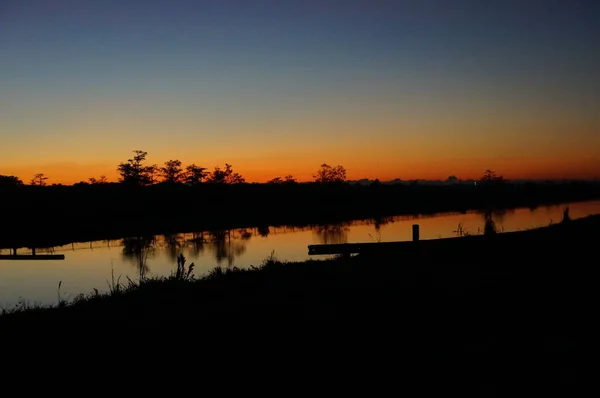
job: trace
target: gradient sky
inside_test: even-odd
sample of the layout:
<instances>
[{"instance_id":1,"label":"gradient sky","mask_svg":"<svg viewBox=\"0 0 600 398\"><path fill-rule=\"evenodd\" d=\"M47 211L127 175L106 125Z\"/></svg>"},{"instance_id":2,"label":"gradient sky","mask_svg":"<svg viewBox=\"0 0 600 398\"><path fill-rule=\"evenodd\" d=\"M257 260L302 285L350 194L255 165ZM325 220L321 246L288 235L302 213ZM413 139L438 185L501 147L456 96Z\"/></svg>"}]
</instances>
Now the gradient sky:
<instances>
[{"instance_id":1,"label":"gradient sky","mask_svg":"<svg viewBox=\"0 0 600 398\"><path fill-rule=\"evenodd\" d=\"M463 178L479 178L488 167L509 178L587 178L600 176L600 2L596 0L411 0L381 1L325 0L269 1L187 0L0 0L0 174L18 175L27 182L35 172L44 172L52 182L71 183L103 174L116 181L116 165L130 157L133 149L146 150L151 164L176 159L210 168L228 162L250 181L262 181L290 173L305 181L324 163L345 165L349 178L444 179L451 174Z\"/></svg>"}]
</instances>

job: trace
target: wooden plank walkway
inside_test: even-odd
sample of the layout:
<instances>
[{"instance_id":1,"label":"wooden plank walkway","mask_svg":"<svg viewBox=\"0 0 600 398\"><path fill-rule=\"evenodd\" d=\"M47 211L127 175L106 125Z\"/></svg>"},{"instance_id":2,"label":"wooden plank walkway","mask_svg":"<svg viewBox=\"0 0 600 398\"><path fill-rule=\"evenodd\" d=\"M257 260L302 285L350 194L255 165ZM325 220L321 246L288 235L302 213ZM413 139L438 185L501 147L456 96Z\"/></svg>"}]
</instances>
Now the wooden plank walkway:
<instances>
[{"instance_id":1,"label":"wooden plank walkway","mask_svg":"<svg viewBox=\"0 0 600 398\"><path fill-rule=\"evenodd\" d=\"M351 254L362 253L376 250L397 249L405 247L409 245L414 246L414 242L410 241L402 241L398 242L380 242L358 243L334 244L324 244L308 245L308 255L323 255L346 254Z\"/></svg>"},{"instance_id":2,"label":"wooden plank walkway","mask_svg":"<svg viewBox=\"0 0 600 398\"><path fill-rule=\"evenodd\" d=\"M402 248L416 247L414 245L419 243L419 225L415 223L412 227L412 233L413 241L381 242L356 243L334 244L327 244L309 245L308 247L309 255L316 255L353 254L377 251L396 250Z\"/></svg>"},{"instance_id":3,"label":"wooden plank walkway","mask_svg":"<svg viewBox=\"0 0 600 398\"><path fill-rule=\"evenodd\" d=\"M567 240L578 240L593 241L597 240L597 235L590 233L590 226L586 227L586 223L598 222L598 218L593 219L573 221L566 225L557 224L536 229L498 233L489 236L483 235L473 235L461 237L453 237L437 239L419 240L418 227L413 229L413 241L379 242L334 244L322 244L308 245L308 255L324 255L374 253L391 251L432 250L469 250L475 242L479 245L515 244L524 243L531 245L537 242L544 242L547 246Z\"/></svg>"},{"instance_id":4,"label":"wooden plank walkway","mask_svg":"<svg viewBox=\"0 0 600 398\"><path fill-rule=\"evenodd\" d=\"M65 260L65 254L40 254L42 255L34 254L16 254L18 255L11 254L6 255L0 255L0 260Z\"/></svg>"}]
</instances>

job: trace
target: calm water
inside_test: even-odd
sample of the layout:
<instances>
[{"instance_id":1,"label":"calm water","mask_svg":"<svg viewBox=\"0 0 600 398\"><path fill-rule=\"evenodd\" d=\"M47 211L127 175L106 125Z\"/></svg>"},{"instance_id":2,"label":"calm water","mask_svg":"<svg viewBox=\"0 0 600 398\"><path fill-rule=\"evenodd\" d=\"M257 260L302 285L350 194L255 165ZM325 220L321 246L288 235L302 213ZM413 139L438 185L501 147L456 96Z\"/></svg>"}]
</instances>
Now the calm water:
<instances>
[{"instance_id":1,"label":"calm water","mask_svg":"<svg viewBox=\"0 0 600 398\"><path fill-rule=\"evenodd\" d=\"M160 235L141 239L127 239L79 243L53 248L53 252L65 254L65 260L49 261L14 261L0 260L0 308L10 308L22 301L30 303L53 304L58 300L58 282L62 281L60 292L62 299L69 299L80 293L91 293L95 287L100 291L107 291L112 272L123 281L128 277L135 281L139 280L140 272L146 275L169 275L175 268L175 257L182 252L190 262L195 262L195 273L198 277L218 265L225 267L237 266L241 268L258 265L273 252L278 259L294 261L309 259L307 245L323 243L344 243L411 240L411 224L420 224L421 239L432 239L455 236L459 225L467 232L476 233L484 224L483 213L469 212L465 214L446 213L429 216L404 216L387 218L380 223L369 220L354 221L340 225L316 226L308 228L288 227L271 227L266 230L251 228L209 233L184 233L167 236ZM565 205L544 206L533 210L525 208L506 211L493 216L498 226L507 232L544 226L561 220ZM600 201L569 203L571 218L578 218L600 213ZM9 254L8 250L3 250L1 254Z\"/></svg>"}]
</instances>

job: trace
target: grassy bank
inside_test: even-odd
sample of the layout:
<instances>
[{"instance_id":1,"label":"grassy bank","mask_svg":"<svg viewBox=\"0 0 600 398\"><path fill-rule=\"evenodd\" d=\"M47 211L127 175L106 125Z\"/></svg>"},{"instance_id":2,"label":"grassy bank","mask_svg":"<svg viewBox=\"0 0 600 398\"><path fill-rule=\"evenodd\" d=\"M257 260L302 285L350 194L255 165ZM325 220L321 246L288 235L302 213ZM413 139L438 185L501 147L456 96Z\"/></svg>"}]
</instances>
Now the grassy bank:
<instances>
[{"instance_id":1,"label":"grassy bank","mask_svg":"<svg viewBox=\"0 0 600 398\"><path fill-rule=\"evenodd\" d=\"M253 344L253 334L258 330L268 335L265 347L289 350L300 342L311 342L313 350L351 349L352 355L366 355L373 360L375 355L391 355L390 359L406 358L408 353L431 363L443 363L443 370L427 370L432 378L447 377L456 380L468 378L472 384L495 392L522 382L540 391L576 388L582 364L581 356L588 344L585 333L595 308L595 248L600 229L600 216L593 216L532 231L471 239L467 238L454 240L457 244L434 248L419 244L410 250L394 250L329 260L288 263L270 259L253 269L245 270L217 268L204 278L187 278L188 265L170 278L149 280L141 285L113 284L113 292L107 295L93 294L72 304L7 313L0 317L1 330L61 325L73 325L72 321L91 321L95 325L116 325L120 329L132 327L145 333L163 326L175 334L192 333L210 341L230 331L237 331L244 344ZM288 342L278 346L281 337Z\"/></svg>"},{"instance_id":2,"label":"grassy bank","mask_svg":"<svg viewBox=\"0 0 600 398\"><path fill-rule=\"evenodd\" d=\"M4 323L12 323L24 319L64 319L79 318L118 319L143 322L180 317L191 317L206 321L226 313L231 319L281 316L297 319L307 316L315 319L337 317L356 317L368 314L353 311L362 308L372 314L397 304L395 295L424 295L434 298L474 288L473 293L488 294L477 289L494 287L504 290L521 288L532 291L543 288L539 282L545 278L559 278L553 281L566 288L565 281L575 281L593 268L586 259L593 257L595 241L600 233L600 216L590 217L533 230L502 234L420 242L416 245L351 257L293 263L270 258L262 264L247 270L216 268L201 279L186 275L189 265L181 264L171 277L150 279L141 284L113 278L110 294L95 293L52 308L35 308L22 311L7 311L0 319ZM381 302L382 295L391 299Z\"/></svg>"},{"instance_id":3,"label":"grassy bank","mask_svg":"<svg viewBox=\"0 0 600 398\"><path fill-rule=\"evenodd\" d=\"M363 296L359 292L383 292L397 282L411 289L409 281L414 277L426 275L460 289L468 285L472 287L483 281L510 286L523 283L529 278L536 279L552 275L575 275L589 268L577 261L592 258L595 248L594 243L600 232L600 216L590 216L585 218L561 223L542 228L524 231L409 243L397 248L385 246L385 250L373 250L358 256L300 262L281 262L272 256L259 265L246 269L216 267L206 276L197 279L193 274L193 264L187 264L182 256L170 277L151 278L140 284L115 276L109 282L110 292L105 294L94 293L76 298L72 303L60 302L56 306L4 311L0 321L12 322L28 318L32 319L122 317L143 321L150 312L152 319L192 315L204 319L235 309L253 317L261 314L270 316L276 314L279 307L297 310L296 305L330 304L333 299L339 305L354 294L356 299ZM306 314L317 317L335 315L315 308ZM287 310L279 314L296 318L301 314ZM532 289L539 285L530 280ZM426 284L417 289L433 287ZM400 289L388 289L398 293ZM190 311L197 307L203 310Z\"/></svg>"}]
</instances>

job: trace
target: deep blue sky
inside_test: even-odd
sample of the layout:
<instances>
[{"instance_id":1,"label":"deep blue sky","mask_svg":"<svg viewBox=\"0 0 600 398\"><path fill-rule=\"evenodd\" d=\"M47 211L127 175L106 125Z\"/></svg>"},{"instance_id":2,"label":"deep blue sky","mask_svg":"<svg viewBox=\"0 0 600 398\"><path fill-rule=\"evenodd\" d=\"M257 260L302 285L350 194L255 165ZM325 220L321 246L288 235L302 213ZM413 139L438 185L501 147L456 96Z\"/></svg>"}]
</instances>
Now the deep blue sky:
<instances>
[{"instance_id":1,"label":"deep blue sky","mask_svg":"<svg viewBox=\"0 0 600 398\"><path fill-rule=\"evenodd\" d=\"M591 175L600 168L600 1L534 0L282 1L163 1L7 0L0 2L0 174L25 173L44 167L55 180L84 179L91 173L113 174L116 162L127 158L134 147L148 150L154 163L176 158L210 167L228 161L259 181L283 172L307 177L321 162L344 163L352 177L390 178L445 177L444 173L470 177L491 166L512 175Z\"/></svg>"}]
</instances>

